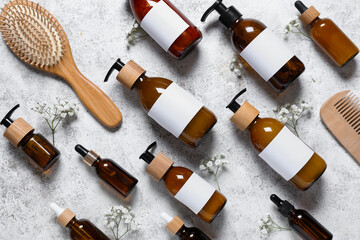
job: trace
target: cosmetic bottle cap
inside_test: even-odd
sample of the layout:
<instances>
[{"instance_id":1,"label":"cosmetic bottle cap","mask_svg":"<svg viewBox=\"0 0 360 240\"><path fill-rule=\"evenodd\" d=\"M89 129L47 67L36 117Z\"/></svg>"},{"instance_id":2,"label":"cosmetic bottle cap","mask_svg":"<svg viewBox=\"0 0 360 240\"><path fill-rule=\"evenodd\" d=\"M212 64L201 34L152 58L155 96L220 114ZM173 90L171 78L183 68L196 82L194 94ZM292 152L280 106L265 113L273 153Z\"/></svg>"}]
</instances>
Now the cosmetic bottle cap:
<instances>
[{"instance_id":1,"label":"cosmetic bottle cap","mask_svg":"<svg viewBox=\"0 0 360 240\"><path fill-rule=\"evenodd\" d=\"M242 16L242 15L235 7L231 6L228 9L222 2L222 0L216 0L216 1L204 14L201 19L202 22L205 22L206 19L213 10L216 10L220 15L219 20L226 28L230 28L234 22Z\"/></svg>"},{"instance_id":2,"label":"cosmetic bottle cap","mask_svg":"<svg viewBox=\"0 0 360 240\"><path fill-rule=\"evenodd\" d=\"M65 228L67 225L76 215L69 209L68 208L64 209L60 207L55 203L51 203L50 206L53 209L57 216L58 217L57 220L60 225Z\"/></svg>"},{"instance_id":3,"label":"cosmetic bottle cap","mask_svg":"<svg viewBox=\"0 0 360 240\"><path fill-rule=\"evenodd\" d=\"M260 112L249 103L246 100L241 107L236 101L241 95L246 92L246 89L244 89L241 91L235 96L227 107L228 108L235 113L230 120L242 131L245 131L248 126L256 119Z\"/></svg>"},{"instance_id":4,"label":"cosmetic bottle cap","mask_svg":"<svg viewBox=\"0 0 360 240\"><path fill-rule=\"evenodd\" d=\"M83 157L83 161L89 166L91 167L94 163L99 157L99 155L95 152L91 150L90 151L83 147L82 145L78 144L75 147L76 152L77 152Z\"/></svg>"},{"instance_id":5,"label":"cosmetic bottle cap","mask_svg":"<svg viewBox=\"0 0 360 240\"><path fill-rule=\"evenodd\" d=\"M27 123L24 119L20 118L19 118L14 121L10 118L16 109L20 107L20 105L18 104L10 110L5 116L0 123L0 124L5 126L7 128L4 134L4 135L13 145L17 147L18 145L25 136L29 133L35 129Z\"/></svg>"},{"instance_id":6,"label":"cosmetic bottle cap","mask_svg":"<svg viewBox=\"0 0 360 240\"><path fill-rule=\"evenodd\" d=\"M155 156L148 150L152 149L155 145L156 147L156 142L153 142L145 151L139 158L142 159L149 164L147 168L146 167L146 172L158 181L160 181L166 173L171 167L174 163L174 162L165 155L164 154L160 152Z\"/></svg>"},{"instance_id":7,"label":"cosmetic bottle cap","mask_svg":"<svg viewBox=\"0 0 360 240\"><path fill-rule=\"evenodd\" d=\"M117 60L110 69L107 74L104 81L106 82L107 81L114 70L118 70L119 72L116 78L120 82L126 87L131 90L136 81L143 75L146 71L135 62L131 60L125 64L119 59L117 59Z\"/></svg>"},{"instance_id":8,"label":"cosmetic bottle cap","mask_svg":"<svg viewBox=\"0 0 360 240\"><path fill-rule=\"evenodd\" d=\"M301 14L299 18L305 25L309 25L312 22L318 17L320 16L320 13L312 6L309 8L306 7L302 2L303 1L296 1L295 3L295 7L298 9Z\"/></svg>"},{"instance_id":9,"label":"cosmetic bottle cap","mask_svg":"<svg viewBox=\"0 0 360 240\"><path fill-rule=\"evenodd\" d=\"M278 211L284 216L286 217L290 216L291 211L295 209L293 205L287 201L286 200L284 201L280 199L277 195L273 194L270 197L271 201L278 207Z\"/></svg>"},{"instance_id":10,"label":"cosmetic bottle cap","mask_svg":"<svg viewBox=\"0 0 360 240\"><path fill-rule=\"evenodd\" d=\"M162 219L166 222L167 226L166 227L169 232L173 235L175 235L181 228L184 224L184 223L178 216L172 217L166 213L164 211L161 215Z\"/></svg>"}]
</instances>

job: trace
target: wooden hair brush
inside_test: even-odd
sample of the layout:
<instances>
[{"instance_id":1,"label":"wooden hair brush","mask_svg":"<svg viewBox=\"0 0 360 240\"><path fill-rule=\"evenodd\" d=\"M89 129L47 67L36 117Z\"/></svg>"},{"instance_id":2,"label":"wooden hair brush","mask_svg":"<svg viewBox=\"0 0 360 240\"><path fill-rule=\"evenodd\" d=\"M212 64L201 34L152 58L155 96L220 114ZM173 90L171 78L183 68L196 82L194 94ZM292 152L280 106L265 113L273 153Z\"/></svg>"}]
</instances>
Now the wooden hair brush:
<instances>
[{"instance_id":1,"label":"wooden hair brush","mask_svg":"<svg viewBox=\"0 0 360 240\"><path fill-rule=\"evenodd\" d=\"M40 70L58 75L64 79L69 83L83 103L92 114L107 127L115 127L119 125L122 119L121 113L114 103L110 99L110 98L93 83L81 74L74 61L71 51L68 39L59 22L44 8L37 4L27 0L16 0L10 2L3 7L0 18L0 30L6 43L13 52L22 60L28 64Z\"/></svg>"}]
</instances>

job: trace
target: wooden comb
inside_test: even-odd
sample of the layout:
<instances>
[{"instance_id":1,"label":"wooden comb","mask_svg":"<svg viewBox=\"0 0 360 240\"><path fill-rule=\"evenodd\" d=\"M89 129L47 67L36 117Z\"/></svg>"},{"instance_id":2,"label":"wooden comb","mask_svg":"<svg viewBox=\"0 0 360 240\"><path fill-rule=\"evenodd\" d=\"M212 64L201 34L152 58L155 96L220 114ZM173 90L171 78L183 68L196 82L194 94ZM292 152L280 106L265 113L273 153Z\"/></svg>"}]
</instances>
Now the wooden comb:
<instances>
[{"instance_id":1,"label":"wooden comb","mask_svg":"<svg viewBox=\"0 0 360 240\"><path fill-rule=\"evenodd\" d=\"M348 90L336 94L326 101L321 108L320 113L321 118L325 125L335 137L342 145L352 156L360 164L360 106L359 99L353 94Z\"/></svg>"},{"instance_id":2,"label":"wooden comb","mask_svg":"<svg viewBox=\"0 0 360 240\"><path fill-rule=\"evenodd\" d=\"M76 65L73 58L68 39L59 22L44 8L37 4L27 0L16 0L8 3L2 9L0 17L0 30L6 43L13 52L23 61L39 70L55 74L66 80L74 90L87 109L100 121L105 125L109 127L115 127L119 125L122 119L121 112L105 93L89 80L81 74Z\"/></svg>"}]
</instances>

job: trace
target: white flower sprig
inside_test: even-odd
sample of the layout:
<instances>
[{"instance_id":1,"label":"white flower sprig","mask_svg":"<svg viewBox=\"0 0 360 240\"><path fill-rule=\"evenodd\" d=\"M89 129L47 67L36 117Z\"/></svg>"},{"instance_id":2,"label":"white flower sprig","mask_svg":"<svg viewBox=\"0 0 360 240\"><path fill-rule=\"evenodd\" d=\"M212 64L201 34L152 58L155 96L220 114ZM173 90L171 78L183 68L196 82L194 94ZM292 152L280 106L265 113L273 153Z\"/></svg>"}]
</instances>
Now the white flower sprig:
<instances>
[{"instance_id":1,"label":"white flower sprig","mask_svg":"<svg viewBox=\"0 0 360 240\"><path fill-rule=\"evenodd\" d=\"M242 78L242 71L244 68L243 64L243 60L236 54L235 54L232 59L230 63L230 70L235 73L235 74L238 78Z\"/></svg>"},{"instance_id":2,"label":"white flower sprig","mask_svg":"<svg viewBox=\"0 0 360 240\"><path fill-rule=\"evenodd\" d=\"M300 34L304 36L309 40L311 41L312 40L311 37L301 30L300 23L298 19L294 19L290 21L289 24L286 25L284 31L286 35L293 33L294 34Z\"/></svg>"},{"instance_id":3,"label":"white flower sprig","mask_svg":"<svg viewBox=\"0 0 360 240\"><path fill-rule=\"evenodd\" d=\"M134 220L135 216L134 212L131 209L131 207L115 206L110 209L110 211L106 214L105 215L105 224L112 232L115 239L116 240L118 240L122 238L128 233L133 230L133 231L137 231L138 225ZM125 226L126 230L122 233L120 233L121 225Z\"/></svg>"},{"instance_id":4,"label":"white flower sprig","mask_svg":"<svg viewBox=\"0 0 360 240\"><path fill-rule=\"evenodd\" d=\"M79 110L79 109L76 104L72 104L67 100L63 100L57 97L56 100L58 101L51 107L46 104L48 103L43 103L37 102L37 106L30 109L38 113L40 113L43 118L44 118L48 125L51 130L52 136L52 141L54 146L55 144L55 133L56 129L62 120L68 117L74 117Z\"/></svg>"},{"instance_id":5,"label":"white flower sprig","mask_svg":"<svg viewBox=\"0 0 360 240\"><path fill-rule=\"evenodd\" d=\"M221 154L222 155L218 155L211 157L209 157L202 161L199 167L200 170L203 171L207 171L212 175L213 175L217 184L218 190L221 191L218 179L218 174L220 169L222 168L227 164L229 164L229 161L225 159L225 156Z\"/></svg>"},{"instance_id":6,"label":"white flower sprig","mask_svg":"<svg viewBox=\"0 0 360 240\"><path fill-rule=\"evenodd\" d=\"M276 115L276 118L281 122L289 127L294 130L295 134L299 137L299 134L297 130L297 127L299 119L312 108L304 101L302 101L302 103L298 105L294 104L285 104L284 106L278 107L273 110Z\"/></svg>"},{"instance_id":7,"label":"white flower sprig","mask_svg":"<svg viewBox=\"0 0 360 240\"><path fill-rule=\"evenodd\" d=\"M279 231L291 231L291 229L289 228L281 227L280 225L273 221L273 220L270 215L271 214L267 214L266 217L261 218L258 223L259 223L260 237L263 238L267 238L272 232Z\"/></svg>"},{"instance_id":8,"label":"white flower sprig","mask_svg":"<svg viewBox=\"0 0 360 240\"><path fill-rule=\"evenodd\" d=\"M126 38L128 42L129 45L134 45L136 40L142 38L146 37L148 36L144 30L143 32L143 30L137 22L135 19L134 22L130 31L129 33L128 31Z\"/></svg>"}]
</instances>

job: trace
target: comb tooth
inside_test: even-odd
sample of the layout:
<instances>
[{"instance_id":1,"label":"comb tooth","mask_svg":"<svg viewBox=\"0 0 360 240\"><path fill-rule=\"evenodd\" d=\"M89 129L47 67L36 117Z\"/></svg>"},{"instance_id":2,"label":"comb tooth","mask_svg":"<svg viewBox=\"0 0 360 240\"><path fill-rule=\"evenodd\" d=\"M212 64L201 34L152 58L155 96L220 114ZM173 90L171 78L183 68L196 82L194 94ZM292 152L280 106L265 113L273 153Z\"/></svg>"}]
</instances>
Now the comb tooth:
<instances>
[{"instance_id":1,"label":"comb tooth","mask_svg":"<svg viewBox=\"0 0 360 240\"><path fill-rule=\"evenodd\" d=\"M351 126L352 124L352 126L357 123L357 122L360 118L360 112L358 113L355 115L354 114L354 118L352 120L348 121Z\"/></svg>"},{"instance_id":2,"label":"comb tooth","mask_svg":"<svg viewBox=\"0 0 360 240\"><path fill-rule=\"evenodd\" d=\"M356 99L355 95L351 95L348 97L350 97L346 103L341 107L340 113L343 114L347 109L348 111L349 106L350 108L352 104Z\"/></svg>"},{"instance_id":3,"label":"comb tooth","mask_svg":"<svg viewBox=\"0 0 360 240\"><path fill-rule=\"evenodd\" d=\"M348 109L350 110L342 116L346 117L344 118L347 119L350 117L359 110L360 105L359 104L359 100L356 100L351 108L352 109Z\"/></svg>"},{"instance_id":4,"label":"comb tooth","mask_svg":"<svg viewBox=\"0 0 360 240\"><path fill-rule=\"evenodd\" d=\"M337 109L340 103L341 104L344 100L345 98L346 100L347 95L344 96L344 97L339 100L339 101L334 104L334 105Z\"/></svg>"},{"instance_id":5,"label":"comb tooth","mask_svg":"<svg viewBox=\"0 0 360 240\"><path fill-rule=\"evenodd\" d=\"M354 125L354 130L357 131L357 130L360 126L360 121L355 127Z\"/></svg>"},{"instance_id":6,"label":"comb tooth","mask_svg":"<svg viewBox=\"0 0 360 240\"><path fill-rule=\"evenodd\" d=\"M347 95L346 96L342 102L338 105L337 109L340 113L341 112L343 108L347 105L350 99L351 99L352 93L351 93Z\"/></svg>"},{"instance_id":7,"label":"comb tooth","mask_svg":"<svg viewBox=\"0 0 360 240\"><path fill-rule=\"evenodd\" d=\"M360 113L360 109L359 108L354 111L354 112L347 120L350 124L359 117Z\"/></svg>"}]
</instances>

